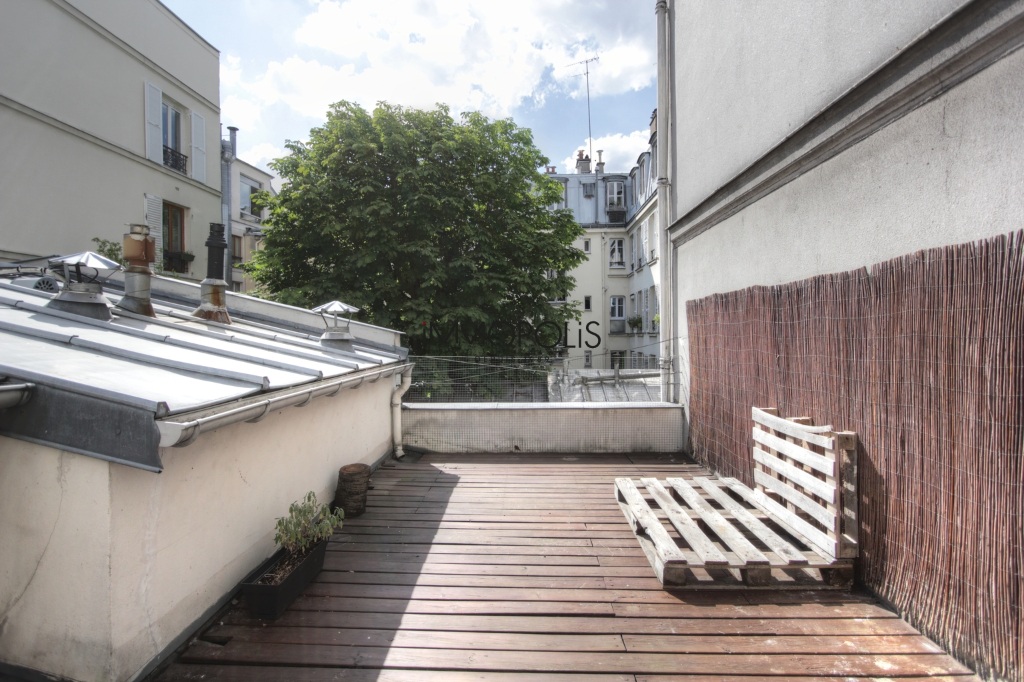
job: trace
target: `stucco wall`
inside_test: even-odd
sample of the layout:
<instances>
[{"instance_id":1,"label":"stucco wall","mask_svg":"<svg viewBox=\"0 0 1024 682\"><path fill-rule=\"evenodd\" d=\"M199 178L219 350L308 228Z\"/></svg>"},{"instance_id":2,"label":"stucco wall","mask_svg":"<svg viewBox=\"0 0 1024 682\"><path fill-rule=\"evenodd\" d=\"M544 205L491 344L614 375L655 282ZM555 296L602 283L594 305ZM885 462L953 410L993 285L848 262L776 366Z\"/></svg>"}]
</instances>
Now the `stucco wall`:
<instances>
[{"instance_id":1,"label":"stucco wall","mask_svg":"<svg viewBox=\"0 0 1024 682\"><path fill-rule=\"evenodd\" d=\"M52 524L52 513L42 514L59 503L59 462L68 469L63 497L69 532L54 536L28 594L8 621L0 645L0 661L50 671L81 680L130 680L210 608L231 591L248 572L273 552L273 521L312 488L323 502L332 500L339 466L354 462L373 463L391 451L390 399L393 382L380 381L266 416L261 422L235 424L207 434L188 447L162 450L164 473L156 474L42 448L28 455L13 458L0 450L0 490L11 493L0 500L0 531L5 539L1 566L6 567L9 534L26 535L29 548L15 573L0 572L0 605L22 588L31 557L37 557ZM72 588L54 589L47 583L36 584L40 575L52 573L57 581L72 576ZM21 505L41 511L21 531L17 525L25 515ZM88 617L67 619L68 609L84 611ZM75 637L90 637L83 645L69 648ZM69 531L83 527L92 534L80 537ZM3 440L24 449L24 442Z\"/></svg>"},{"instance_id":2,"label":"stucco wall","mask_svg":"<svg viewBox=\"0 0 1024 682\"><path fill-rule=\"evenodd\" d=\"M200 278L205 272L204 242L210 222L221 222L219 188L219 54L154 0L76 1L88 16L61 0L13 0L0 6L0 63L19 64L19 68L0 69L0 128L3 132L3 154L0 158L0 252L22 255L66 254L93 248L92 236L119 241L127 223L145 223L144 195L148 193L190 209L185 219L188 248L198 255L193 268ZM182 108L182 152L188 155L189 177L146 159L145 82L152 82ZM205 118L205 183L191 179L196 158L192 151L189 115L193 110Z\"/></svg>"},{"instance_id":3,"label":"stucco wall","mask_svg":"<svg viewBox=\"0 0 1024 682\"><path fill-rule=\"evenodd\" d=\"M403 404L403 442L408 447L447 453L501 452L579 453L654 452L680 452L684 446L683 412L680 406L667 403L630 403L544 404L510 403L481 404L477 403L449 403L445 404Z\"/></svg>"},{"instance_id":4,"label":"stucco wall","mask_svg":"<svg viewBox=\"0 0 1024 682\"><path fill-rule=\"evenodd\" d=\"M887 0L832 0L825 2L714 0L686 0L672 3L674 28L674 139L675 216L681 216L858 83L950 13L967 0L917 0L894 3Z\"/></svg>"},{"instance_id":5,"label":"stucco wall","mask_svg":"<svg viewBox=\"0 0 1024 682\"><path fill-rule=\"evenodd\" d=\"M1024 53L1018 52L987 68L978 75L819 166L676 249L678 267L677 332L682 342L684 397L689 351L685 344L685 301L754 285L769 285L798 280L817 274L846 271L926 248L970 241L1016 230L1024 223L1024 128L1020 126L1024 80Z\"/></svg>"},{"instance_id":6,"label":"stucco wall","mask_svg":"<svg viewBox=\"0 0 1024 682\"><path fill-rule=\"evenodd\" d=\"M110 543L109 465L102 461L0 436L0 643L0 662L25 666L69 678L102 680L110 678Z\"/></svg>"}]
</instances>

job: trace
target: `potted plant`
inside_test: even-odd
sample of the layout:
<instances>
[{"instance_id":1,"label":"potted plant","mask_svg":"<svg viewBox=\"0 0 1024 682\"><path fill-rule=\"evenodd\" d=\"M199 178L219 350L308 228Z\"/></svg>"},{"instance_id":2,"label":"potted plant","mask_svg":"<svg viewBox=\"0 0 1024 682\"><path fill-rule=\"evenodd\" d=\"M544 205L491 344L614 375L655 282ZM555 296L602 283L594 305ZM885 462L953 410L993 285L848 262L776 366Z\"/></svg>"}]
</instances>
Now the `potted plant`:
<instances>
[{"instance_id":1,"label":"potted plant","mask_svg":"<svg viewBox=\"0 0 1024 682\"><path fill-rule=\"evenodd\" d=\"M319 573L323 566L328 539L341 524L345 512L341 509L332 512L327 504L320 504L314 492L310 491L301 502L293 502L290 506L288 515L277 519L275 541L281 548L242 581L241 586L250 614L255 617L276 619Z\"/></svg>"},{"instance_id":2,"label":"potted plant","mask_svg":"<svg viewBox=\"0 0 1024 682\"><path fill-rule=\"evenodd\" d=\"M643 323L643 318L639 315L635 315L627 319L627 323L634 332L638 330L642 327Z\"/></svg>"}]
</instances>

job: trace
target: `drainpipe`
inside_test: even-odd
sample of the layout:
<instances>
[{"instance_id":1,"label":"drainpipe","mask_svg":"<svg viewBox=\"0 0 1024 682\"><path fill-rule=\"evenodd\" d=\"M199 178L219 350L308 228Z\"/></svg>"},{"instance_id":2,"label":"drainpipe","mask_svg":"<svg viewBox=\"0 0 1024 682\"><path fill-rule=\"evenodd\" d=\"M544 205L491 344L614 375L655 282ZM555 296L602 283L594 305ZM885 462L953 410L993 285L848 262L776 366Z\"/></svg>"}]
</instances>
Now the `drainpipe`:
<instances>
[{"instance_id":1,"label":"drainpipe","mask_svg":"<svg viewBox=\"0 0 1024 682\"><path fill-rule=\"evenodd\" d=\"M392 431L394 446L394 455L397 459L401 459L405 455L402 444L402 433L401 414L402 398L411 386L411 381L412 365L402 371L401 378L401 382L395 389L392 395L391 401L392 417Z\"/></svg>"},{"instance_id":2,"label":"drainpipe","mask_svg":"<svg viewBox=\"0 0 1024 682\"><path fill-rule=\"evenodd\" d=\"M225 228L223 224L211 223L209 236L205 243L208 249L208 266L206 278L201 282L201 305L191 314L196 317L225 324L232 324L226 305L226 295L227 283L221 278L224 271L224 257L226 246L224 235Z\"/></svg>"},{"instance_id":3,"label":"drainpipe","mask_svg":"<svg viewBox=\"0 0 1024 682\"><path fill-rule=\"evenodd\" d=\"M672 137L670 130L671 116L669 84L673 76L669 41L670 19L668 0L658 0L656 4L658 61L657 110L657 124L656 141L658 145L657 192L660 255L662 261L660 271L660 286L662 295L661 310L662 319L660 344L661 366L661 399L665 402L674 402L676 397L671 383L674 377L673 367L675 362L673 351L675 346L674 293L673 288L674 258L669 237L670 188L668 159Z\"/></svg>"},{"instance_id":4,"label":"drainpipe","mask_svg":"<svg viewBox=\"0 0 1024 682\"><path fill-rule=\"evenodd\" d=\"M232 237L233 233L232 226L233 217L232 206L232 165L237 156L237 127L229 126L229 142L221 141L221 176L222 198L222 221L228 230L225 264L223 275L228 290L232 289L233 275L233 242Z\"/></svg>"},{"instance_id":5,"label":"drainpipe","mask_svg":"<svg viewBox=\"0 0 1024 682\"><path fill-rule=\"evenodd\" d=\"M156 316L151 300L151 280L152 272L149 265L155 261L155 240L149 233L148 224L130 224L128 233L123 235L122 250L123 257L128 263L124 279L124 295L117 306L134 313L151 317Z\"/></svg>"}]
</instances>

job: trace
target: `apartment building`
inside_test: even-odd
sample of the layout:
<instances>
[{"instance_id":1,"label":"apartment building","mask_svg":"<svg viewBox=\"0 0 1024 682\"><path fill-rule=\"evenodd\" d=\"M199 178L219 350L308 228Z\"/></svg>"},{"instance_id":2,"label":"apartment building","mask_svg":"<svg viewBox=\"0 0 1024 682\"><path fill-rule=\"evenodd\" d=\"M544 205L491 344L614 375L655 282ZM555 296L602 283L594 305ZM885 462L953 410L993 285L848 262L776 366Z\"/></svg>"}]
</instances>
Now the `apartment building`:
<instances>
[{"instance_id":1,"label":"apartment building","mask_svg":"<svg viewBox=\"0 0 1024 682\"><path fill-rule=\"evenodd\" d=\"M625 367L633 369L653 369L660 366L660 256L658 216L656 164L657 160L656 111L651 117L651 134L649 146L640 156L629 174L627 184L627 222L626 235L628 266L627 338L628 348Z\"/></svg>"},{"instance_id":2,"label":"apartment building","mask_svg":"<svg viewBox=\"0 0 1024 682\"><path fill-rule=\"evenodd\" d=\"M568 208L586 232L573 244L584 252L586 260L570 274L576 279L575 289L567 295L582 311L581 320L566 325L560 347L569 367L575 369L625 367L627 355L627 325L628 267L626 247L626 187L629 176L619 173L605 173L600 150L596 164L580 150L576 163L575 173L560 174L550 165L547 170L550 177L563 185L562 199L554 208Z\"/></svg>"},{"instance_id":3,"label":"apartment building","mask_svg":"<svg viewBox=\"0 0 1024 682\"><path fill-rule=\"evenodd\" d=\"M221 222L219 158L219 52L157 0L17 0L0 4L0 62L8 66L0 70L0 132L3 142L0 157L0 261L23 262L95 248L93 237L119 242L129 223L147 223L157 240L157 268L183 278L201 279L206 271L204 243L210 222Z\"/></svg>"}]
</instances>

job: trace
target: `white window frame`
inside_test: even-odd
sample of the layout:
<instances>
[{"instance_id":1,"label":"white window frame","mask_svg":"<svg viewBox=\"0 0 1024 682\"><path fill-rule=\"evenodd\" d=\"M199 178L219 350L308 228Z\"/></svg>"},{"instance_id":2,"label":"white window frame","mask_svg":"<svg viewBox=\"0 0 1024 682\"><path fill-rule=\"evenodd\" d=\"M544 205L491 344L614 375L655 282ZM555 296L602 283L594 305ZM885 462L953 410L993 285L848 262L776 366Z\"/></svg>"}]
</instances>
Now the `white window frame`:
<instances>
[{"instance_id":1,"label":"white window frame","mask_svg":"<svg viewBox=\"0 0 1024 682\"><path fill-rule=\"evenodd\" d=\"M589 295L585 295L584 298L583 309L586 311L592 311L592 297Z\"/></svg>"},{"instance_id":2,"label":"white window frame","mask_svg":"<svg viewBox=\"0 0 1024 682\"><path fill-rule=\"evenodd\" d=\"M584 352L584 368L592 368L593 364L593 352L589 350Z\"/></svg>"},{"instance_id":3,"label":"white window frame","mask_svg":"<svg viewBox=\"0 0 1024 682\"><path fill-rule=\"evenodd\" d=\"M611 238L609 241L609 267L616 268L625 268L624 253L624 238ZM616 260L616 254L618 257Z\"/></svg>"},{"instance_id":4,"label":"white window frame","mask_svg":"<svg viewBox=\"0 0 1024 682\"><path fill-rule=\"evenodd\" d=\"M609 313L609 319L621 320L625 320L625 297L620 295L610 296Z\"/></svg>"},{"instance_id":5,"label":"white window frame","mask_svg":"<svg viewBox=\"0 0 1024 682\"><path fill-rule=\"evenodd\" d=\"M583 241L583 249L582 249L585 254L591 254L591 238L584 238Z\"/></svg>"},{"instance_id":6,"label":"white window frame","mask_svg":"<svg viewBox=\"0 0 1024 682\"><path fill-rule=\"evenodd\" d=\"M250 218L258 220L262 217L260 214L252 211L251 198L253 191L259 191L263 190L262 183L245 175L239 175L239 207L240 213L243 218ZM248 201L248 206L243 204L242 188L247 186L250 190L246 198Z\"/></svg>"},{"instance_id":7,"label":"white window frame","mask_svg":"<svg viewBox=\"0 0 1024 682\"><path fill-rule=\"evenodd\" d=\"M606 207L610 210L620 210L625 208L625 190L623 181L608 181L606 184Z\"/></svg>"}]
</instances>

